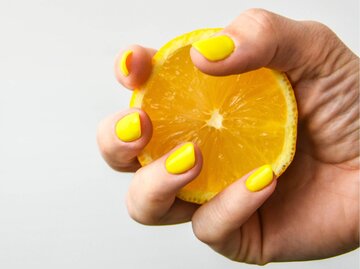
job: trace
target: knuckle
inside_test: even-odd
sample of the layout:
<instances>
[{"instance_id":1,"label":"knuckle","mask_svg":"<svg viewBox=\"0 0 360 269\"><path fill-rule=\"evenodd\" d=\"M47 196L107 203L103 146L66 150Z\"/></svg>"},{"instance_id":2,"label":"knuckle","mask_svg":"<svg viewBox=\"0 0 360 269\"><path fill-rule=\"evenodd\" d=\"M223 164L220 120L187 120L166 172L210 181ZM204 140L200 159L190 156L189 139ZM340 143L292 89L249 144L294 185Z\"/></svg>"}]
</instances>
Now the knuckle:
<instances>
[{"instance_id":1,"label":"knuckle","mask_svg":"<svg viewBox=\"0 0 360 269\"><path fill-rule=\"evenodd\" d=\"M245 15L249 17L253 20L257 22L257 24L259 27L258 31L265 32L273 31L273 25L276 19L276 15L266 10L258 8L253 8L244 12L244 16Z\"/></svg>"},{"instance_id":2,"label":"knuckle","mask_svg":"<svg viewBox=\"0 0 360 269\"><path fill-rule=\"evenodd\" d=\"M149 223L149 222L146 217L143 216L143 214L139 214L138 210L136 210L134 206L130 203L127 203L127 208L129 216L135 221L139 223L144 225L148 225Z\"/></svg>"},{"instance_id":3,"label":"knuckle","mask_svg":"<svg viewBox=\"0 0 360 269\"><path fill-rule=\"evenodd\" d=\"M134 182L141 184L142 200L148 205L153 205L154 207L158 205L162 205L169 202L169 196L172 197L172 195L168 193L167 189L157 180L153 176L152 171L148 170L147 167L143 167L136 171L134 178Z\"/></svg>"},{"instance_id":4,"label":"knuckle","mask_svg":"<svg viewBox=\"0 0 360 269\"><path fill-rule=\"evenodd\" d=\"M132 160L124 160L120 155L119 157L119 152L114 149L117 148L110 143L99 140L98 139L98 144L101 154L106 162L110 167L116 171L127 172L132 172L134 168L131 164L132 164Z\"/></svg>"},{"instance_id":5,"label":"knuckle","mask_svg":"<svg viewBox=\"0 0 360 269\"><path fill-rule=\"evenodd\" d=\"M221 244L223 240L222 231L218 229L214 229L214 223L210 224L208 223L207 219L205 220L206 219L202 220L193 220L192 222L192 226L193 232L197 239L206 244L210 246L213 246Z\"/></svg>"},{"instance_id":6,"label":"knuckle","mask_svg":"<svg viewBox=\"0 0 360 269\"><path fill-rule=\"evenodd\" d=\"M329 27L322 23L317 21L309 21L308 23L310 27L314 29L314 30L319 32L328 33L332 32Z\"/></svg>"},{"instance_id":7,"label":"knuckle","mask_svg":"<svg viewBox=\"0 0 360 269\"><path fill-rule=\"evenodd\" d=\"M318 53L317 57L321 56L325 57L331 55L334 50L338 50L340 48L344 48L344 46L340 40L337 36L329 27L322 23L315 21L307 21L303 23L308 34L311 38L313 46L312 53ZM325 47L324 44L328 44Z\"/></svg>"},{"instance_id":8,"label":"knuckle","mask_svg":"<svg viewBox=\"0 0 360 269\"><path fill-rule=\"evenodd\" d=\"M146 214L146 211L141 209L139 206L134 203L132 198L130 194L128 194L126 200L126 206L129 216L135 221L141 224L146 225L152 225L156 224L156 221L152 218Z\"/></svg>"},{"instance_id":9,"label":"knuckle","mask_svg":"<svg viewBox=\"0 0 360 269\"><path fill-rule=\"evenodd\" d=\"M197 239L204 243L209 245L212 243L211 236L208 232L206 225L204 225L202 221L194 221L193 219L192 224L192 226L193 232Z\"/></svg>"},{"instance_id":10,"label":"knuckle","mask_svg":"<svg viewBox=\"0 0 360 269\"><path fill-rule=\"evenodd\" d=\"M102 142L100 142L99 145L99 149L101 153L104 158L109 164L113 168L112 161L114 155L114 151L110 145Z\"/></svg>"},{"instance_id":11,"label":"knuckle","mask_svg":"<svg viewBox=\"0 0 360 269\"><path fill-rule=\"evenodd\" d=\"M156 184L152 184L152 180L149 180L144 172L144 168L140 168L135 174L127 195L126 202L127 209L130 217L139 223L146 225L159 225L163 216L163 212L160 208L169 203L169 200L157 190Z\"/></svg>"},{"instance_id":12,"label":"knuckle","mask_svg":"<svg viewBox=\"0 0 360 269\"><path fill-rule=\"evenodd\" d=\"M107 119L103 119L99 124L97 128L96 137L97 143L100 151L104 157L107 157L113 155L114 151L114 148L111 144L105 130L106 129Z\"/></svg>"},{"instance_id":13,"label":"knuckle","mask_svg":"<svg viewBox=\"0 0 360 269\"><path fill-rule=\"evenodd\" d=\"M310 33L312 33L314 37L324 39L323 41L332 43L335 42L336 44L338 39L336 35L329 27L322 23L315 21L309 21L311 22L307 22L310 30Z\"/></svg>"},{"instance_id":14,"label":"knuckle","mask_svg":"<svg viewBox=\"0 0 360 269\"><path fill-rule=\"evenodd\" d=\"M234 209L225 204L221 199L218 199L217 202L212 204L212 206L207 208L206 211L201 212L201 214L194 214L192 222L193 231L196 237L201 241L209 245L214 246L218 248L222 248L224 244L226 244L227 239L233 231L228 229L227 225L223 224L229 222L234 222Z\"/></svg>"},{"instance_id":15,"label":"knuckle","mask_svg":"<svg viewBox=\"0 0 360 269\"><path fill-rule=\"evenodd\" d=\"M129 195L129 193L126 198L126 206L129 216L134 220L138 222L140 222L141 217L140 219L139 215L135 209L134 205L133 204Z\"/></svg>"},{"instance_id":16,"label":"knuckle","mask_svg":"<svg viewBox=\"0 0 360 269\"><path fill-rule=\"evenodd\" d=\"M248 9L243 13L249 15L253 17L258 17L258 18L270 15L271 13L272 15L272 13L264 9L260 8L252 8Z\"/></svg>"},{"instance_id":17,"label":"knuckle","mask_svg":"<svg viewBox=\"0 0 360 269\"><path fill-rule=\"evenodd\" d=\"M102 156L109 166L113 169L117 171L126 172L132 172L137 169L139 165L136 159L136 153L141 149L142 145L137 145L137 143L130 143L130 145L124 145L118 142L118 138L116 136L115 131L112 131L110 126L113 118L109 117L102 120L99 124L97 128L96 135L96 141L100 152Z\"/></svg>"}]
</instances>

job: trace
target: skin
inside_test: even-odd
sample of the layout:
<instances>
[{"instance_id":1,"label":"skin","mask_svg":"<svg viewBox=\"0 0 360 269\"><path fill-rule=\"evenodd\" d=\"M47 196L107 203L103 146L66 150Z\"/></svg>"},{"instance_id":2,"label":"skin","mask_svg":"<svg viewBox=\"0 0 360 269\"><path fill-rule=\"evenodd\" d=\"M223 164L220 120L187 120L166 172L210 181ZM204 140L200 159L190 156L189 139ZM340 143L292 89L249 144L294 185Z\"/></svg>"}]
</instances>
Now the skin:
<instances>
[{"instance_id":1,"label":"skin","mask_svg":"<svg viewBox=\"0 0 360 269\"><path fill-rule=\"evenodd\" d=\"M172 224L191 221L195 236L216 251L232 260L249 263L264 264L269 262L320 259L348 252L359 247L359 58L346 47L330 29L320 23L291 20L264 10L252 9L241 14L220 33L230 36L236 44L236 49L227 59L211 63L195 50L191 49L192 62L203 72L214 75L226 75L244 72L265 66L286 72L293 86L298 104L299 116L297 151L293 162L283 175L258 192L249 192L244 184L250 173L232 184L209 202L201 206L179 200L174 196L178 190L197 176L201 169L202 159L200 150L196 148L196 165L181 175L170 175L163 165L170 152L146 167L141 168L135 157L151 138L151 122L146 113L140 110L142 137L134 142L124 143L115 136L114 127L117 121L135 109L129 109L106 118L99 125L97 137L99 146L104 158L116 171L135 171L126 200L129 215L138 222L148 225ZM116 76L121 84L131 89L145 82L151 71L151 58L156 51L136 45L128 47L133 51L129 77L124 77L116 67ZM114 65L118 66L119 57Z\"/></svg>"}]
</instances>

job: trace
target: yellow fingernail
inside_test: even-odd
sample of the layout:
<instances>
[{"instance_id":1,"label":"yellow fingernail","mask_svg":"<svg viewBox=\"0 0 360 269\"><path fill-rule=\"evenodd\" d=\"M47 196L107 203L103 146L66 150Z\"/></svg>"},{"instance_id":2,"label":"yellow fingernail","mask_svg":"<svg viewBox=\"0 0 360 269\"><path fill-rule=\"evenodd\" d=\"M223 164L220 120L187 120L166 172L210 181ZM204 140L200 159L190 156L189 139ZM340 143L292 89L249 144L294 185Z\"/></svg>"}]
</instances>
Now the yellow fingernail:
<instances>
[{"instance_id":1,"label":"yellow fingernail","mask_svg":"<svg viewBox=\"0 0 360 269\"><path fill-rule=\"evenodd\" d=\"M224 35L220 36L217 36L202 40L193 43L192 46L206 58L211 61L217 61L222 60L226 58L234 51L235 47L233 40L229 37Z\"/></svg>"},{"instance_id":2,"label":"yellow fingernail","mask_svg":"<svg viewBox=\"0 0 360 269\"><path fill-rule=\"evenodd\" d=\"M250 175L246 181L245 186L246 184L247 189L253 192L260 191L271 183L273 179L273 173L271 165L264 165L259 168L252 174Z\"/></svg>"},{"instance_id":3,"label":"yellow fingernail","mask_svg":"<svg viewBox=\"0 0 360 269\"><path fill-rule=\"evenodd\" d=\"M139 113L135 112L125 116L116 123L115 130L117 137L121 140L125 142L130 142L136 140L141 137L141 126L140 117Z\"/></svg>"},{"instance_id":4,"label":"yellow fingernail","mask_svg":"<svg viewBox=\"0 0 360 269\"><path fill-rule=\"evenodd\" d=\"M133 52L130 50L128 50L124 52L120 61L120 70L121 72L124 76L128 76L129 74L129 70L128 66L130 57L128 56L131 56Z\"/></svg>"},{"instance_id":5,"label":"yellow fingernail","mask_svg":"<svg viewBox=\"0 0 360 269\"><path fill-rule=\"evenodd\" d=\"M195 164L195 152L194 147L192 143L187 143L185 144L179 148L168 157L165 163L165 166L168 172L172 174L180 174L192 168Z\"/></svg>"}]
</instances>

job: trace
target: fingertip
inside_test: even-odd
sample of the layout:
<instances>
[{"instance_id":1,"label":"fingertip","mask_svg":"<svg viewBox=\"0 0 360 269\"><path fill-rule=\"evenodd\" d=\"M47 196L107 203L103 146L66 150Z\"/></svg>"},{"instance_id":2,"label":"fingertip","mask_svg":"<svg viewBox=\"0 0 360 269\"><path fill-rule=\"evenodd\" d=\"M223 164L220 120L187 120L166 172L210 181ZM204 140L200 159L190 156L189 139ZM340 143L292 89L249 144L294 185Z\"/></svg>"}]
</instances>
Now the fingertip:
<instances>
[{"instance_id":1,"label":"fingertip","mask_svg":"<svg viewBox=\"0 0 360 269\"><path fill-rule=\"evenodd\" d=\"M200 148L192 142L186 142L177 146L169 152L164 156L164 165L166 172L172 176L180 176L185 178L189 178L193 179L200 173L202 166L203 160Z\"/></svg>"},{"instance_id":2,"label":"fingertip","mask_svg":"<svg viewBox=\"0 0 360 269\"><path fill-rule=\"evenodd\" d=\"M235 48L235 44L233 38L223 33L221 33L214 36L194 42L192 45L192 47L205 57L208 60L212 62L221 61L227 58L234 52Z\"/></svg>"},{"instance_id":3,"label":"fingertip","mask_svg":"<svg viewBox=\"0 0 360 269\"><path fill-rule=\"evenodd\" d=\"M132 55L133 51L129 49L124 52L123 52L121 57L120 58L118 66L121 73L124 77L127 77L129 74L131 66L132 59Z\"/></svg>"},{"instance_id":4,"label":"fingertip","mask_svg":"<svg viewBox=\"0 0 360 269\"><path fill-rule=\"evenodd\" d=\"M102 155L109 165L116 170L123 171L135 168L139 166L136 157L139 153L147 144L150 140L152 136L152 124L148 115L142 110L136 108L132 108L114 114L109 116L100 122L97 129L97 142Z\"/></svg>"},{"instance_id":5,"label":"fingertip","mask_svg":"<svg viewBox=\"0 0 360 269\"><path fill-rule=\"evenodd\" d=\"M113 116L115 122L114 126L116 135L119 140L124 143L131 143L135 142L138 147L142 148L150 141L152 134L152 130L153 130L151 121L148 115L143 110L136 108L131 108L118 114ZM132 129L131 122L127 123L126 121L124 128L119 128L119 123L123 122L128 117L132 117L134 114L134 119L136 127L140 129L133 132L140 135L136 135L136 139L122 139L121 132L127 133L124 137L131 136Z\"/></svg>"},{"instance_id":6,"label":"fingertip","mask_svg":"<svg viewBox=\"0 0 360 269\"><path fill-rule=\"evenodd\" d=\"M246 189L251 192L258 192L263 190L267 188L274 180L275 179L273 169L272 171L272 166L268 164L266 164L262 166L251 172L251 174L246 178L245 183Z\"/></svg>"},{"instance_id":7,"label":"fingertip","mask_svg":"<svg viewBox=\"0 0 360 269\"><path fill-rule=\"evenodd\" d=\"M216 75L214 73L214 66L212 62L211 62L207 59L198 51L193 47L190 50L190 56L193 63L199 70L206 74L212 75Z\"/></svg>"},{"instance_id":8,"label":"fingertip","mask_svg":"<svg viewBox=\"0 0 360 269\"><path fill-rule=\"evenodd\" d=\"M115 75L117 79L121 84L127 88L132 89L136 88L142 85L147 80L151 73L152 67L152 58L156 51L150 48L146 48L138 45L132 45L121 51L116 58L114 66Z\"/></svg>"},{"instance_id":9,"label":"fingertip","mask_svg":"<svg viewBox=\"0 0 360 269\"><path fill-rule=\"evenodd\" d=\"M135 174L134 179L129 189L128 202L131 206L130 210L134 212L133 216L142 223L150 224L154 223L163 222L163 218L158 219L170 212L169 210L176 200L176 195L180 189L194 179L200 173L202 162L201 151L190 142L179 145L170 151L154 161L138 170ZM178 170L174 174L172 168L168 169L167 160L173 156L177 155L173 160L177 169L182 165L183 168L190 164L183 172ZM179 219L190 220L194 207L190 207L187 212L191 214L187 214ZM195 158L194 163L191 159Z\"/></svg>"},{"instance_id":10,"label":"fingertip","mask_svg":"<svg viewBox=\"0 0 360 269\"><path fill-rule=\"evenodd\" d=\"M229 25L212 37L202 40L193 43L190 54L193 64L203 72L210 75L217 76L223 76L243 73L257 69L261 67L267 67L272 65L271 61L276 54L277 44L270 27L261 24L246 13L244 13L237 18Z\"/></svg>"},{"instance_id":11,"label":"fingertip","mask_svg":"<svg viewBox=\"0 0 360 269\"><path fill-rule=\"evenodd\" d=\"M200 51L193 46L190 50L190 56L193 63L199 70L206 74L216 76L224 76L232 74L239 73L239 67L236 63L238 62L238 54L237 47L234 47L233 51L226 57L220 60L213 61L204 56Z\"/></svg>"}]
</instances>

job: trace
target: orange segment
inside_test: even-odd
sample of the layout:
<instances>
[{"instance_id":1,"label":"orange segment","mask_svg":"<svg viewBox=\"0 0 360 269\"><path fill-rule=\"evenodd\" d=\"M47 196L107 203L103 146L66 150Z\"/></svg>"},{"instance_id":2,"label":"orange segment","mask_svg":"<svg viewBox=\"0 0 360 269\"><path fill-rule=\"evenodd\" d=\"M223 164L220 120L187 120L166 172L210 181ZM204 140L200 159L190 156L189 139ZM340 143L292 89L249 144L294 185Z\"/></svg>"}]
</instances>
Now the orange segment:
<instances>
[{"instance_id":1,"label":"orange segment","mask_svg":"<svg viewBox=\"0 0 360 269\"><path fill-rule=\"evenodd\" d=\"M209 76L201 72L193 65L189 55L189 51L193 42L210 36L220 29L207 29L192 32L179 37L170 42L157 52L154 58L154 66L152 74L146 84L139 89L135 90L132 98L131 105L143 109L151 118L153 125L153 136L150 142L138 157L141 164L146 165L158 158L182 142L192 141L200 147L204 159L203 168L199 176L180 191L178 197L189 202L202 203L206 202L230 184L252 170L265 164L270 164L277 177L285 170L290 163L295 153L297 114L296 103L292 88L285 74L269 69L263 68L243 74L220 77Z\"/></svg>"}]
</instances>

